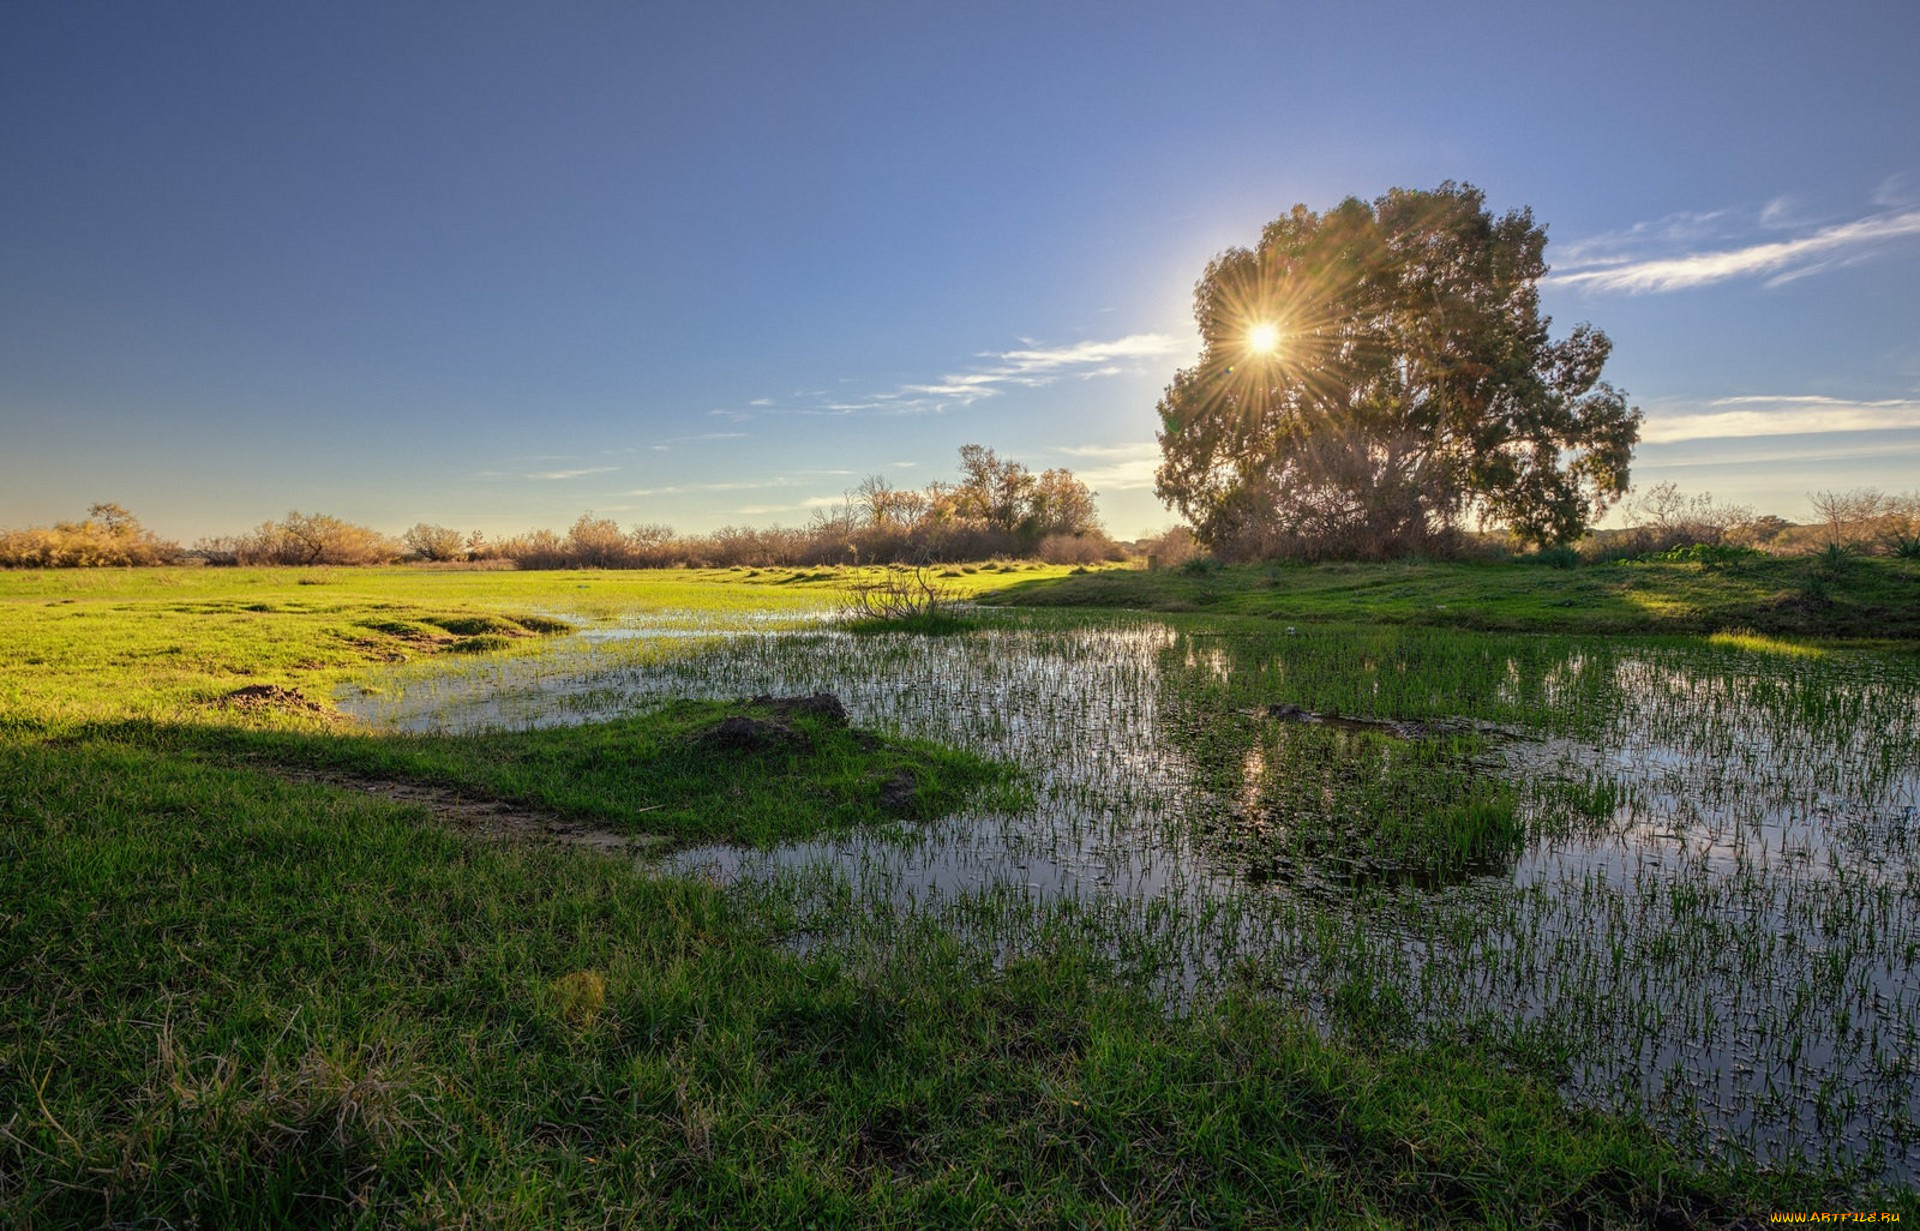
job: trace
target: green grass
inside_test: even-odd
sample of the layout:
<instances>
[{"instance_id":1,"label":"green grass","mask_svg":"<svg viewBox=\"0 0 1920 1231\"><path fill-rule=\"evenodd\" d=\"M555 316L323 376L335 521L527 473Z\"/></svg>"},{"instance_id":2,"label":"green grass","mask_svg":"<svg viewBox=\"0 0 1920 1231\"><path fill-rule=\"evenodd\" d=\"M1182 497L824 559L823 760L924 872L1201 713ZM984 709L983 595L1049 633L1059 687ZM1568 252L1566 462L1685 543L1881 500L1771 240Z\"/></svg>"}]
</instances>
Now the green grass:
<instances>
[{"instance_id":1,"label":"green grass","mask_svg":"<svg viewBox=\"0 0 1920 1231\"><path fill-rule=\"evenodd\" d=\"M84 720L133 714L168 721L251 683L296 686L321 697L375 664L425 657L452 649L483 653L505 648L478 636L503 636L530 648L541 636L629 617L666 614L718 620L814 619L840 611L857 582L879 576L877 569L762 570L756 576L730 570L561 571L531 572L420 569L154 568L115 570L0 570L0 621L6 629L7 670L0 671L0 722ZM1012 574L967 575L951 583L958 597L973 598L1015 577L1066 576L1064 566L1011 566Z\"/></svg>"},{"instance_id":2,"label":"green grass","mask_svg":"<svg viewBox=\"0 0 1920 1231\"><path fill-rule=\"evenodd\" d=\"M1297 622L1387 622L1483 630L1615 633L1682 633L1746 631L1784 638L1920 639L1920 564L1906 559L1848 558L1837 565L1814 558L1759 558L1726 565L1680 562L1636 562L1561 569L1521 563L1417 563L1297 565L1241 565L1199 570L1117 570L1020 582L987 601L1034 606L1120 607L1154 611L1250 614Z\"/></svg>"},{"instance_id":3,"label":"green grass","mask_svg":"<svg viewBox=\"0 0 1920 1231\"><path fill-rule=\"evenodd\" d=\"M1376 883L1434 886L1501 869L1517 851L1524 835L1515 789L1475 764L1482 741L1474 737L1413 739L1315 726L1246 723L1246 746L1237 759L1221 763L1218 727L1192 727L1183 743L1195 754L1203 782L1211 778L1222 795L1240 797L1237 809L1202 821L1202 844L1238 875L1256 883L1274 880L1345 889Z\"/></svg>"},{"instance_id":4,"label":"green grass","mask_svg":"<svg viewBox=\"0 0 1920 1231\"><path fill-rule=\"evenodd\" d=\"M998 969L934 931L909 927L862 958L804 958L779 945L779 916L693 880L654 877L623 861L456 836L407 807L99 741L66 749L6 747L0 1010L0 1216L16 1227L457 1225L514 1226L1086 1224L1609 1225L1669 1207L1721 1219L1817 1192L1802 1177L1737 1173L1703 1178L1632 1122L1567 1111L1552 1091L1457 1049L1365 1051L1328 1044L1274 999L1249 991L1176 1019L1072 945Z\"/></svg>"},{"instance_id":5,"label":"green grass","mask_svg":"<svg viewBox=\"0 0 1920 1231\"><path fill-rule=\"evenodd\" d=\"M931 819L991 787L1002 806L1019 807L1020 785L1003 769L965 751L877 735L811 714L779 719L766 705L681 699L646 714L592 725L458 736L200 728L139 734L138 740L199 761L236 761L431 784L536 808L611 829L643 832L674 843L725 840L761 846L902 819ZM795 735L790 742L759 749L710 747L702 735L732 715L784 723ZM901 802L888 806L882 796L894 785Z\"/></svg>"},{"instance_id":6,"label":"green grass","mask_svg":"<svg viewBox=\"0 0 1920 1231\"><path fill-rule=\"evenodd\" d=\"M849 621L843 625L846 631L859 635L872 635L892 633L927 636L944 636L967 632L979 627L978 622L942 611L931 611L895 618L865 618Z\"/></svg>"},{"instance_id":7,"label":"green grass","mask_svg":"<svg viewBox=\"0 0 1920 1231\"><path fill-rule=\"evenodd\" d=\"M1062 921L1047 922L1013 954L963 943L931 915L844 917L851 944L810 950L794 902L567 848L454 831L427 810L298 775L414 781L685 841L724 836L757 843L895 821L880 788L908 774L920 817L1012 780L976 755L792 716L800 741L722 757L698 741L725 714L768 710L686 702L588 727L454 737L378 735L302 705L222 706L235 688L267 684L319 702L378 663L444 654L468 638L501 637L517 655L556 626L643 611L818 613L837 604L837 574L686 575L156 570L109 574L0 574L7 643L0 665L0 1226L206 1226L1645 1225L1659 1216L1699 1225L1861 1196L1840 1177L1693 1160L1633 1118L1577 1111L1493 1050L1322 1035L1289 996L1252 977L1180 1013ZM1260 727L1252 742L1300 769L1335 761L1326 785L1379 774L1459 812L1444 826L1400 833L1395 858L1440 863L1503 849L1501 802L1467 773L1468 744L1411 754L1379 737ZM1319 710L1417 716L1442 704L1419 688L1383 695L1327 645L1289 639L1288 695ZM1270 698L1277 681L1250 669L1201 698L1213 713ZM1405 647L1376 646L1372 681L1403 679L1391 655L1442 658L1445 635L1414 630ZM1492 651L1445 676L1478 687L1503 669ZM1341 993L1357 1021L1381 1011L1357 982ZM1272 641L1235 652L1278 662L1280 626L1254 621ZM1292 775L1267 775L1269 803L1302 788ZM1485 703L1488 713L1547 707L1525 696ZM1224 766L1245 746L1197 741Z\"/></svg>"}]
</instances>

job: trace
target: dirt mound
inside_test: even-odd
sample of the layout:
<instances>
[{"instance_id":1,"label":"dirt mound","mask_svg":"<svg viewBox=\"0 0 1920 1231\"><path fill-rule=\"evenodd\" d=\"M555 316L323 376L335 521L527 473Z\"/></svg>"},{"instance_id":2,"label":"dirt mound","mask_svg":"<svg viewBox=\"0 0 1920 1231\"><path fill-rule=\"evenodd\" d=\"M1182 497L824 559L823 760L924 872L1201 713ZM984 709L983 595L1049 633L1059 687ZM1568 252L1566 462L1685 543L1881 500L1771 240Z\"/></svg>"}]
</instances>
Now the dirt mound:
<instances>
[{"instance_id":1,"label":"dirt mound","mask_svg":"<svg viewBox=\"0 0 1920 1231\"><path fill-rule=\"evenodd\" d=\"M689 737L695 747L708 751L729 752L803 751L813 748L813 741L806 731L793 726L791 720L797 717L809 716L843 728L849 719L843 704L835 694L823 692L805 696L776 697L766 693L752 698L743 704L769 714L766 718L737 713Z\"/></svg>"},{"instance_id":2,"label":"dirt mound","mask_svg":"<svg viewBox=\"0 0 1920 1231\"><path fill-rule=\"evenodd\" d=\"M691 743L702 750L722 752L749 752L803 750L811 747L811 741L805 732L798 730L779 718L760 719L744 715L732 715L692 736Z\"/></svg>"},{"instance_id":3,"label":"dirt mound","mask_svg":"<svg viewBox=\"0 0 1920 1231\"><path fill-rule=\"evenodd\" d=\"M882 809L893 814L911 815L918 811L922 802L917 779L910 773L902 770L881 783L879 802Z\"/></svg>"},{"instance_id":4,"label":"dirt mound","mask_svg":"<svg viewBox=\"0 0 1920 1231\"><path fill-rule=\"evenodd\" d=\"M753 706L768 709L784 719L801 714L816 716L844 725L849 721L845 706L835 694L820 692L808 696L776 697L765 694L753 698L747 703Z\"/></svg>"},{"instance_id":5,"label":"dirt mound","mask_svg":"<svg viewBox=\"0 0 1920 1231\"><path fill-rule=\"evenodd\" d=\"M249 712L268 712L322 714L328 713L328 707L308 697L297 689L271 684L258 684L243 687L225 695L217 702L221 707Z\"/></svg>"}]
</instances>

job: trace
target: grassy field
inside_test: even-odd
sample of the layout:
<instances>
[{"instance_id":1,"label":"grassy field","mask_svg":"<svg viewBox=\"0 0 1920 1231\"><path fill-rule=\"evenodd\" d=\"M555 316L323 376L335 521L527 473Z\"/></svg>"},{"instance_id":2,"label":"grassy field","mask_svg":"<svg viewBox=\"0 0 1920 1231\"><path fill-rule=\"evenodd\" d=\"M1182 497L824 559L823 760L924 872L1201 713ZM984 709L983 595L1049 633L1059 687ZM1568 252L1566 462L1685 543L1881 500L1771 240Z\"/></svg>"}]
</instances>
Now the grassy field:
<instances>
[{"instance_id":1,"label":"grassy field","mask_svg":"<svg viewBox=\"0 0 1920 1231\"><path fill-rule=\"evenodd\" d=\"M980 753L793 714L774 747L725 752L699 742L727 713L777 718L769 708L686 702L585 726L463 736L378 734L338 715L334 691L401 660L469 664L537 658L563 629L636 614L775 627L816 621L839 605L845 574L150 570L0 576L0 1222L10 1226L1295 1225L1722 1226L1740 1216L1881 1200L1913 1217L1913 1199L1815 1170L1699 1160L1631 1118L1578 1110L1506 1052L1320 1031L1285 992L1252 977L1172 1014L1162 996L1069 926L1047 924L1013 955L964 943L934 915L851 913L846 944L809 949L794 904L774 892L655 872L631 858L538 839L542 826L756 842L903 824L987 795L1014 809L1032 784ZM1452 595L1503 603L1501 618L1534 628L1601 571L1279 570L1169 577L1012 569L942 578L972 594L1013 583L1018 600L1148 601L1316 618L1454 619ZM1359 738L1336 751L1455 816L1469 858L1508 841L1498 784L1400 762ZM1694 629L1698 610L1753 610L1763 583L1718 573L1663 583L1686 609L1616 596L1643 628ZM1894 600L1915 575L1864 561L1826 591L1837 609ZM1324 764L1323 732L1270 738L1273 755ZM1195 725L1201 764L1230 765L1249 750ZM449 823L453 800L541 824ZM1444 869L1453 855L1411 830L1387 839ZM1329 679L1310 700L1332 708L1345 685Z\"/></svg>"},{"instance_id":2,"label":"grassy field","mask_svg":"<svg viewBox=\"0 0 1920 1231\"><path fill-rule=\"evenodd\" d=\"M501 649L475 637L525 637L532 629L486 623L501 618L540 621L563 609L573 622L641 615L804 622L835 612L846 598L848 586L878 570L707 570L514 572L424 569L152 569L0 572L0 610L7 618L9 670L0 682L0 712L10 721L36 724L137 715L173 721L250 683L279 684L323 692L371 665L451 651ZM1061 567L998 564L943 570L938 583L961 599L1021 579L1067 576Z\"/></svg>"},{"instance_id":3,"label":"grassy field","mask_svg":"<svg viewBox=\"0 0 1920 1231\"><path fill-rule=\"evenodd\" d=\"M1253 614L1288 620L1422 624L1480 630L1614 633L1753 632L1787 636L1904 640L1920 639L1920 562L1889 558L1757 557L1726 564L1651 561L1555 568L1527 562L1200 566L1156 571L1111 570L1060 579L1030 579L1007 588L995 601L1026 605L1118 607L1160 611Z\"/></svg>"}]
</instances>

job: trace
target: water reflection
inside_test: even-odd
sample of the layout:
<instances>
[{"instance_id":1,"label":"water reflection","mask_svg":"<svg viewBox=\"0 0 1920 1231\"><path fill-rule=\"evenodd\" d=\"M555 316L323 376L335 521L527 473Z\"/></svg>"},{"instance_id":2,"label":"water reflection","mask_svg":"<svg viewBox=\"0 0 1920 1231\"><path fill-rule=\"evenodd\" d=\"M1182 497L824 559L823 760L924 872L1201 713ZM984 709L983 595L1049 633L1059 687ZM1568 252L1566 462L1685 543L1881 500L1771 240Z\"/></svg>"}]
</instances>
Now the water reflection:
<instances>
[{"instance_id":1,"label":"water reflection","mask_svg":"<svg viewBox=\"0 0 1920 1231\"><path fill-rule=\"evenodd\" d=\"M667 866L782 896L810 945L855 943L886 903L932 919L997 953L1075 929L1180 996L1229 980L1262 981L1333 1022L1365 1005L1402 1007L1413 1035L1520 1028L1561 1059L1569 1092L1600 1105L1638 1105L1665 1122L1768 1155L1789 1149L1871 1160L1896 1179L1920 1177L1920 819L1920 685L1913 662L1872 653L1797 660L1686 646L1385 629L1283 631L1115 616L1010 616L954 638L874 637L693 620L573 637L544 656L392 671L341 705L381 724L422 731L577 722L625 714L663 698L836 692L856 722L975 748L1025 766L1038 785L1036 806L1016 815L975 812L920 826L755 851L719 846L677 852ZM1417 723L1449 720L1444 737L1429 739L1277 721L1272 706ZM1455 854L1428 842L1434 832L1469 835ZM1427 824L1450 808L1458 824Z\"/></svg>"}]
</instances>

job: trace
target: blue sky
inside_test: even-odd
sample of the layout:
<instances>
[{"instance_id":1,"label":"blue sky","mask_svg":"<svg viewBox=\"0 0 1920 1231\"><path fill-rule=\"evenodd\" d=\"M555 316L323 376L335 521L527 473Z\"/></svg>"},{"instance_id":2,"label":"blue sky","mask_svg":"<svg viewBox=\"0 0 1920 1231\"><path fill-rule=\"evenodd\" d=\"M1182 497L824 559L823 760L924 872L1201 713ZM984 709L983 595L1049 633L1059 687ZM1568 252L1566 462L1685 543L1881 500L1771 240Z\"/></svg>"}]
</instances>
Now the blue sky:
<instances>
[{"instance_id":1,"label":"blue sky","mask_svg":"<svg viewBox=\"0 0 1920 1231\"><path fill-rule=\"evenodd\" d=\"M137 5L15 2L0 7L0 527L51 522L114 499L178 539L241 530L299 508L397 530L421 520L498 532L567 525L583 511L692 532L730 524L798 523L872 472L907 487L954 475L956 448L975 440L1037 468L1066 465L1093 482L1110 530L1125 538L1174 520L1151 496L1155 400L1175 368L1195 358L1190 289L1209 258L1289 208L1459 179L1547 224L1555 332L1589 319L1616 342L1608 374L1648 415L1634 474L1801 518L1813 489L1920 483L1920 5L1893 3L1261 4Z\"/></svg>"}]
</instances>

